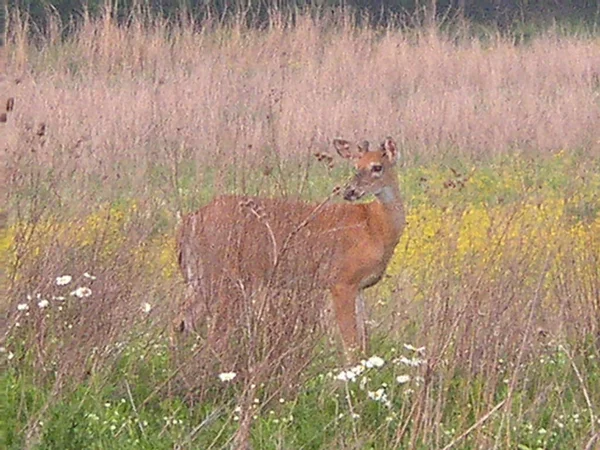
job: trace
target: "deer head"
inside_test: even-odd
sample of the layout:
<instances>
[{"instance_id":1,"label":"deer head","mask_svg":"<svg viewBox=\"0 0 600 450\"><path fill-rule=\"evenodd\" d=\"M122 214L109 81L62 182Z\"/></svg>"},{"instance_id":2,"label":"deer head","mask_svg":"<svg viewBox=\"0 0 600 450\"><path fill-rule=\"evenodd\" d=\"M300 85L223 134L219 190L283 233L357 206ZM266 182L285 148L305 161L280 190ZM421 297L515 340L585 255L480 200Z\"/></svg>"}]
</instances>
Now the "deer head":
<instances>
[{"instance_id":1,"label":"deer head","mask_svg":"<svg viewBox=\"0 0 600 450\"><path fill-rule=\"evenodd\" d=\"M373 194L383 201L389 196L387 190L392 186L396 186L397 182L395 180L396 175L393 169L397 159L397 146L393 139L388 137L381 144L377 150L370 150L368 141L359 142L354 149L347 140L335 139L333 143L337 152L341 157L354 160L356 172L353 178L346 186L343 193L344 200L355 201L368 194Z\"/></svg>"}]
</instances>

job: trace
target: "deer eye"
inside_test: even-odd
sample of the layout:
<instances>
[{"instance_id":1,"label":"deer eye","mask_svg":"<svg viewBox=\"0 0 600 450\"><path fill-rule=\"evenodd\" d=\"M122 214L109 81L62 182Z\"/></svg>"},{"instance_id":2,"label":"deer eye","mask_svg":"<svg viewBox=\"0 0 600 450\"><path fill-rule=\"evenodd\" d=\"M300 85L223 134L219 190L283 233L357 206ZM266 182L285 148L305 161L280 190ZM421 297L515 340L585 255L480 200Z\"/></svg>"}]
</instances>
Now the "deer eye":
<instances>
[{"instance_id":1,"label":"deer eye","mask_svg":"<svg viewBox=\"0 0 600 450\"><path fill-rule=\"evenodd\" d=\"M373 173L378 173L382 172L383 168L383 166L381 165L373 165L371 169Z\"/></svg>"}]
</instances>

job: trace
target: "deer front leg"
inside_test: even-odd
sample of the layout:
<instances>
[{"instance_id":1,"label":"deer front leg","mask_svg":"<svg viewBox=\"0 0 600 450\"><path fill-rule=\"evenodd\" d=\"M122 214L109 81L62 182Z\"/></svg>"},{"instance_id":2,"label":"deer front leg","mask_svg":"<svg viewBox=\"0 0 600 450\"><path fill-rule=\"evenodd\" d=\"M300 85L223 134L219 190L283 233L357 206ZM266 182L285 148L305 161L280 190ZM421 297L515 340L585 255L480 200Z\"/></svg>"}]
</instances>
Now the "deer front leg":
<instances>
[{"instance_id":1,"label":"deer front leg","mask_svg":"<svg viewBox=\"0 0 600 450\"><path fill-rule=\"evenodd\" d=\"M348 356L352 357L351 355L362 349L360 343L358 334L359 328L357 321L357 310L356 305L358 293L358 286L354 285L338 284L331 289L334 311L339 329L343 342L345 350Z\"/></svg>"},{"instance_id":2,"label":"deer front leg","mask_svg":"<svg viewBox=\"0 0 600 450\"><path fill-rule=\"evenodd\" d=\"M356 297L355 307L356 311L357 334L359 341L360 350L364 356L368 356L369 346L369 338L367 328L367 314L365 304L364 294L361 289Z\"/></svg>"}]
</instances>

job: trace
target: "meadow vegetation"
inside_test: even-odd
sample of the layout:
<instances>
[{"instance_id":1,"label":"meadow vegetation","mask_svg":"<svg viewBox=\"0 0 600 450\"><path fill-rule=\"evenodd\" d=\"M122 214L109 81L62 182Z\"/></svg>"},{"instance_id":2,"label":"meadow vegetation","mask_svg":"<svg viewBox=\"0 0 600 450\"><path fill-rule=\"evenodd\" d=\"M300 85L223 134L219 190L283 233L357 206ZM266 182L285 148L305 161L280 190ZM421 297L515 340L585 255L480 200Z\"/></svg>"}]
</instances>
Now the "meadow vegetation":
<instances>
[{"instance_id":1,"label":"meadow vegetation","mask_svg":"<svg viewBox=\"0 0 600 450\"><path fill-rule=\"evenodd\" d=\"M297 15L293 24L275 10L264 28L249 28L242 20L168 23L156 17L133 16L127 25L117 24L108 8L99 18L87 17L66 39L56 19L41 33L16 13L9 16L1 58L0 94L15 101L0 128L4 195L0 249L3 264L1 310L0 445L4 448L258 448L336 448L593 449L600 445L600 55L600 41L596 35L572 35L549 30L520 45L511 36L491 31L475 38L467 32L361 27L346 13L329 16ZM318 289L285 293L259 292L241 309L225 347L206 347L203 333L186 340L172 340L171 324L186 290L175 262L174 235L181 216L224 192L300 197L318 204L351 174L346 164L329 167L316 161L312 154L329 150L333 137L379 140L392 135L400 146L399 176L409 222L382 283L367 292L372 350L360 364L344 367L327 300Z\"/></svg>"}]
</instances>

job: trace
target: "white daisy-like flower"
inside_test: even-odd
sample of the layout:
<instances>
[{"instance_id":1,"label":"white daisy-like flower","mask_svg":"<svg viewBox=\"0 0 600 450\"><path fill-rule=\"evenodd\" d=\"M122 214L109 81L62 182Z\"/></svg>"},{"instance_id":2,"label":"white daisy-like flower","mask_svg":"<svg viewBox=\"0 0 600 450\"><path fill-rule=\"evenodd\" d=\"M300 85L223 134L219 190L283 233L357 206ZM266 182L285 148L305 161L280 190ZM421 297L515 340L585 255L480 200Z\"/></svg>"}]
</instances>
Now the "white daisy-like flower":
<instances>
[{"instance_id":1,"label":"white daisy-like flower","mask_svg":"<svg viewBox=\"0 0 600 450\"><path fill-rule=\"evenodd\" d=\"M385 363L385 361L380 357L374 355L374 356L370 357L364 364L365 367L370 368L378 368L382 367Z\"/></svg>"},{"instance_id":2,"label":"white daisy-like flower","mask_svg":"<svg viewBox=\"0 0 600 450\"><path fill-rule=\"evenodd\" d=\"M75 296L79 298L83 298L91 296L92 292L90 288L86 287L80 287L70 293L71 296Z\"/></svg>"},{"instance_id":3,"label":"white daisy-like flower","mask_svg":"<svg viewBox=\"0 0 600 450\"><path fill-rule=\"evenodd\" d=\"M401 375L396 377L396 382L399 384L404 384L410 381L411 379L410 375Z\"/></svg>"},{"instance_id":4,"label":"white daisy-like flower","mask_svg":"<svg viewBox=\"0 0 600 450\"><path fill-rule=\"evenodd\" d=\"M417 367L425 363L425 360L420 358L414 358L410 359L403 356L399 358L398 362L412 367Z\"/></svg>"},{"instance_id":5,"label":"white daisy-like flower","mask_svg":"<svg viewBox=\"0 0 600 450\"><path fill-rule=\"evenodd\" d=\"M362 364L360 364L356 366L351 368L350 371L352 371L354 374L359 375L364 372L365 368Z\"/></svg>"},{"instance_id":6,"label":"white daisy-like flower","mask_svg":"<svg viewBox=\"0 0 600 450\"><path fill-rule=\"evenodd\" d=\"M49 306L49 301L45 299L43 299L38 302L38 307L41 309L43 309Z\"/></svg>"},{"instance_id":7,"label":"white daisy-like flower","mask_svg":"<svg viewBox=\"0 0 600 450\"><path fill-rule=\"evenodd\" d=\"M72 280L72 276L68 275L64 275L56 278L56 284L59 286L63 286L69 284Z\"/></svg>"},{"instance_id":8,"label":"white daisy-like flower","mask_svg":"<svg viewBox=\"0 0 600 450\"><path fill-rule=\"evenodd\" d=\"M345 370L347 371L342 371L334 378L337 380L349 382L353 382L356 380L357 374L351 370Z\"/></svg>"},{"instance_id":9,"label":"white daisy-like flower","mask_svg":"<svg viewBox=\"0 0 600 450\"><path fill-rule=\"evenodd\" d=\"M233 380L237 375L235 372L226 372L224 373L220 373L218 376L219 380L223 382L228 382Z\"/></svg>"},{"instance_id":10,"label":"white daisy-like flower","mask_svg":"<svg viewBox=\"0 0 600 450\"><path fill-rule=\"evenodd\" d=\"M359 383L359 389L363 390L365 389L367 384L369 380L369 377L365 376L363 377L362 377Z\"/></svg>"},{"instance_id":11,"label":"white daisy-like flower","mask_svg":"<svg viewBox=\"0 0 600 450\"><path fill-rule=\"evenodd\" d=\"M407 350L415 352L420 354L424 354L425 350L425 347L414 347L413 345L409 344L403 344L404 348Z\"/></svg>"},{"instance_id":12,"label":"white daisy-like flower","mask_svg":"<svg viewBox=\"0 0 600 450\"><path fill-rule=\"evenodd\" d=\"M370 399L377 401L381 401L385 399L386 397L385 391L382 387L376 391L369 391L367 394Z\"/></svg>"},{"instance_id":13,"label":"white daisy-like flower","mask_svg":"<svg viewBox=\"0 0 600 450\"><path fill-rule=\"evenodd\" d=\"M142 311L147 314L151 312L152 308L152 306L150 305L151 304L146 302L142 304Z\"/></svg>"},{"instance_id":14,"label":"white daisy-like flower","mask_svg":"<svg viewBox=\"0 0 600 450\"><path fill-rule=\"evenodd\" d=\"M22 303L17 305L17 310L20 311L25 311L29 310L29 305L26 303Z\"/></svg>"}]
</instances>

